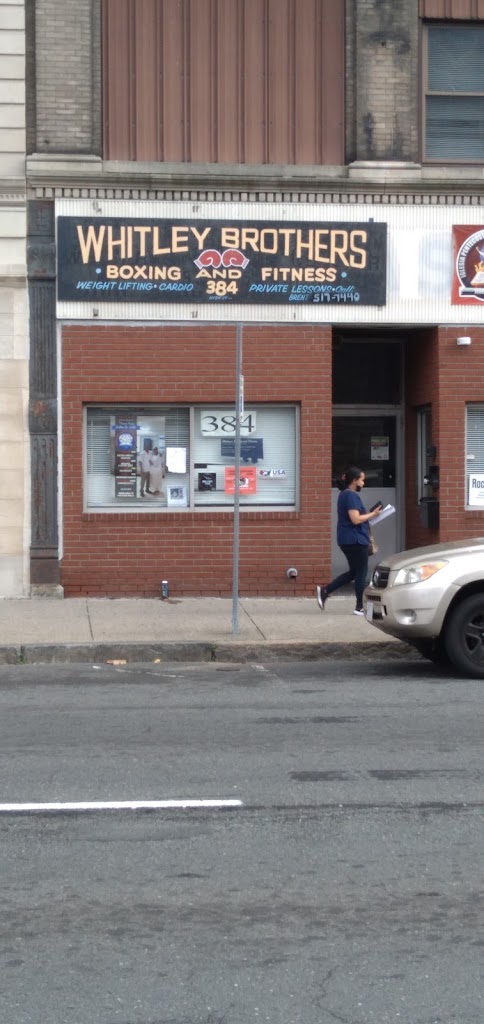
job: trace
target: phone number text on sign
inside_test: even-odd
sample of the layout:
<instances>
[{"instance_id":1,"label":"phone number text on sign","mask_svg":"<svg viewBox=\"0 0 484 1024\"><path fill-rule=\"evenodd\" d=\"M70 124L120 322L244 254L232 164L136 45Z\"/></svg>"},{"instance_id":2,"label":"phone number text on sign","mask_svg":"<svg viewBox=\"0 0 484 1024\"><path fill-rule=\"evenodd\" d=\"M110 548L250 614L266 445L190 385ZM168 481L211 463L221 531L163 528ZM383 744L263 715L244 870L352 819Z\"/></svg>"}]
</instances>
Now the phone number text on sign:
<instances>
[{"instance_id":1,"label":"phone number text on sign","mask_svg":"<svg viewBox=\"0 0 484 1024\"><path fill-rule=\"evenodd\" d=\"M202 436L221 437L235 436L236 428L236 416L235 412L224 410L211 411L203 412L201 416L201 432ZM247 411L243 414L240 427L241 435L248 436L256 431L256 413L252 411Z\"/></svg>"}]
</instances>

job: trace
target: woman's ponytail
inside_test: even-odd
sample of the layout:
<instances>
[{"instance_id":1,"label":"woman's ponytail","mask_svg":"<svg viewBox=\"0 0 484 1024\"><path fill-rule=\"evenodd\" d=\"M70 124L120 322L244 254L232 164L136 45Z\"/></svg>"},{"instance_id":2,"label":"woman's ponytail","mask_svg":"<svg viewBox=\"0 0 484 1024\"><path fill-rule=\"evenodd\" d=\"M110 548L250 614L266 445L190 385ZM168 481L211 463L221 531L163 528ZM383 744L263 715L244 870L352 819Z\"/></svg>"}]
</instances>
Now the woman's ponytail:
<instances>
[{"instance_id":1,"label":"woman's ponytail","mask_svg":"<svg viewBox=\"0 0 484 1024\"><path fill-rule=\"evenodd\" d=\"M351 483L360 478L362 474L362 470L355 466L349 466L342 475L343 486L341 489L347 488Z\"/></svg>"}]
</instances>

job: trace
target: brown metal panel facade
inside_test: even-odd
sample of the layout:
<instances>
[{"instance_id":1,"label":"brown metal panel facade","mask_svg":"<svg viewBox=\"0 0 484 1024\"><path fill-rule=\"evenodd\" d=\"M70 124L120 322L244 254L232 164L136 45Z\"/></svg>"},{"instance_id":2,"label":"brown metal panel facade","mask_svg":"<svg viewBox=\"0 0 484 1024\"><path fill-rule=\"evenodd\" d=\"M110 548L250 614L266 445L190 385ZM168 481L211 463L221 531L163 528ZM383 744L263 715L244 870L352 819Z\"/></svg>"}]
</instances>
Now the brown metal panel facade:
<instances>
[{"instance_id":1,"label":"brown metal panel facade","mask_svg":"<svg viewBox=\"0 0 484 1024\"><path fill-rule=\"evenodd\" d=\"M268 163L267 110L268 82L265 72L267 51L267 35L268 29L265 3L261 4L261 0L246 0L241 4L243 13L241 47L242 115L240 162L251 164L264 164Z\"/></svg>"},{"instance_id":2,"label":"brown metal panel facade","mask_svg":"<svg viewBox=\"0 0 484 1024\"><path fill-rule=\"evenodd\" d=\"M432 19L451 20L480 20L484 19L484 0L420 0L419 7L419 13L422 18Z\"/></svg>"},{"instance_id":3,"label":"brown metal panel facade","mask_svg":"<svg viewBox=\"0 0 484 1024\"><path fill-rule=\"evenodd\" d=\"M135 121L134 125L136 158L140 161L149 161L153 146L156 141L160 122L159 109L159 93L156 82L152 78L152 68L159 66L159 33L157 24L159 8L158 0L138 0L139 7L143 10L143 17L138 18L135 28L134 47L134 64L136 71L136 87L134 101ZM151 103L146 104L146 97L151 94ZM153 25L156 31L151 31Z\"/></svg>"},{"instance_id":4,"label":"brown metal panel facade","mask_svg":"<svg viewBox=\"0 0 484 1024\"><path fill-rule=\"evenodd\" d=\"M213 162L213 145L214 135L213 101L216 75L215 56L215 27L213 15L214 6L211 0L190 0L188 26L189 40L188 63L187 67L189 111L188 136L189 145L185 159L191 162ZM171 159L167 153L166 159Z\"/></svg>"},{"instance_id":5,"label":"brown metal panel facade","mask_svg":"<svg viewBox=\"0 0 484 1024\"><path fill-rule=\"evenodd\" d=\"M112 151L123 153L123 158L128 160L135 159L134 148L132 144L132 126L134 113L131 106L133 95L132 83L133 79L132 56L130 41L132 37L134 0L104 0L103 11L104 28L103 35L103 147L106 154Z\"/></svg>"},{"instance_id":6,"label":"brown metal panel facade","mask_svg":"<svg viewBox=\"0 0 484 1024\"><path fill-rule=\"evenodd\" d=\"M160 119L157 132L158 144L156 160L179 162L185 161L188 142L188 120L186 76L186 29L183 0L165 0L163 7L163 17L158 20L161 34L160 55L161 64L158 82L161 93Z\"/></svg>"},{"instance_id":7,"label":"brown metal panel facade","mask_svg":"<svg viewBox=\"0 0 484 1024\"><path fill-rule=\"evenodd\" d=\"M294 28L293 42L294 48L294 158L294 162L310 165L321 163L321 63L318 59L320 40L320 6L317 0L302 4ZM310 38L312 45L307 45Z\"/></svg>"},{"instance_id":8,"label":"brown metal panel facade","mask_svg":"<svg viewBox=\"0 0 484 1024\"><path fill-rule=\"evenodd\" d=\"M218 10L218 19L215 26L216 38L216 57L217 87L215 91L216 112L215 117L214 153L213 160L226 164L232 161L234 152L238 154L242 151L242 141L240 135L240 127L242 123L241 98L241 76L236 72L241 66L241 56L239 50L239 40L241 39L240 4L232 0L227 4L220 4Z\"/></svg>"},{"instance_id":9,"label":"brown metal panel facade","mask_svg":"<svg viewBox=\"0 0 484 1024\"><path fill-rule=\"evenodd\" d=\"M344 33L344 7L337 4L339 11L333 11L332 0L322 0L321 36L322 64L324 71L321 81L322 104L320 120L322 134L321 151L326 158L320 163L339 165L340 140L345 131L344 81L345 77Z\"/></svg>"},{"instance_id":10,"label":"brown metal panel facade","mask_svg":"<svg viewBox=\"0 0 484 1024\"><path fill-rule=\"evenodd\" d=\"M344 0L103 0L103 61L104 153L105 159L176 162L250 164L344 164Z\"/></svg>"},{"instance_id":11,"label":"brown metal panel facade","mask_svg":"<svg viewBox=\"0 0 484 1024\"><path fill-rule=\"evenodd\" d=\"M292 56L292 37L289 26L290 0L268 0L267 66L268 92L268 163L273 164L294 163L293 157L292 132L294 120L291 102L294 70Z\"/></svg>"}]
</instances>

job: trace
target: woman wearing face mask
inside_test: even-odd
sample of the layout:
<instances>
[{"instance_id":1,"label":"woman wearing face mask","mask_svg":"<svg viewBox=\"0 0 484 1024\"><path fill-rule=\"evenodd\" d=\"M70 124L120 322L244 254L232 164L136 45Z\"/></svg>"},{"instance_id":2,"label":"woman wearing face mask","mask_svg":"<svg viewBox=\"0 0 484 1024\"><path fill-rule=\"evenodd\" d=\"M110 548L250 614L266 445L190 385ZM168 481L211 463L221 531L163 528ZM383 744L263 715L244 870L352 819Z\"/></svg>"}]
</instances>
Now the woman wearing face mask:
<instances>
[{"instance_id":1,"label":"woman wearing face mask","mask_svg":"<svg viewBox=\"0 0 484 1024\"><path fill-rule=\"evenodd\" d=\"M366 482L363 470L351 465L342 477L342 489L337 502L337 543L347 559L349 569L327 584L317 586L316 594L319 607L323 610L327 599L332 593L347 583L354 581L356 604L354 614L363 616L363 592L366 585L368 566L368 548L370 540L369 523L381 510L381 504L371 512L366 511L359 493Z\"/></svg>"}]
</instances>

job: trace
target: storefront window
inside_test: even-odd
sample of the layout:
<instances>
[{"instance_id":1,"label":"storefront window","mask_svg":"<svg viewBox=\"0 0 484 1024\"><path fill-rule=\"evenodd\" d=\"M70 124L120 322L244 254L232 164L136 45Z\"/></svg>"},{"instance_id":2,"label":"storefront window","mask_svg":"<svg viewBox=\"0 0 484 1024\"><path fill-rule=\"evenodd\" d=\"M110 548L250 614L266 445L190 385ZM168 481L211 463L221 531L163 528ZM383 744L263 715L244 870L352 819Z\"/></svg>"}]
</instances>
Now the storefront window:
<instances>
[{"instance_id":1,"label":"storefront window","mask_svg":"<svg viewBox=\"0 0 484 1024\"><path fill-rule=\"evenodd\" d=\"M466 499L469 507L484 509L484 405L467 405L466 416Z\"/></svg>"},{"instance_id":2,"label":"storefront window","mask_svg":"<svg viewBox=\"0 0 484 1024\"><path fill-rule=\"evenodd\" d=\"M150 507L187 507L189 496L189 456L190 420L188 408L153 407L87 408L86 453L86 491L88 508L137 506Z\"/></svg>"},{"instance_id":3,"label":"storefront window","mask_svg":"<svg viewBox=\"0 0 484 1024\"><path fill-rule=\"evenodd\" d=\"M294 407L263 407L249 404L245 409L241 425L241 440L240 503L246 506L294 506L296 499L296 412ZM194 420L194 498L196 506L233 505L234 487L235 417L232 409L213 406L195 409Z\"/></svg>"},{"instance_id":4,"label":"storefront window","mask_svg":"<svg viewBox=\"0 0 484 1024\"><path fill-rule=\"evenodd\" d=\"M235 415L230 406L213 405L202 407L91 407L86 409L85 491L87 508L179 510L196 507L229 507L233 505L235 481ZM244 411L241 427L240 506L296 507L296 410L294 406L253 406Z\"/></svg>"}]
</instances>

